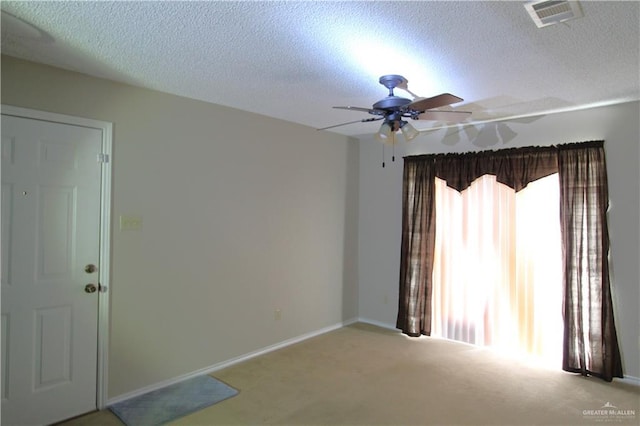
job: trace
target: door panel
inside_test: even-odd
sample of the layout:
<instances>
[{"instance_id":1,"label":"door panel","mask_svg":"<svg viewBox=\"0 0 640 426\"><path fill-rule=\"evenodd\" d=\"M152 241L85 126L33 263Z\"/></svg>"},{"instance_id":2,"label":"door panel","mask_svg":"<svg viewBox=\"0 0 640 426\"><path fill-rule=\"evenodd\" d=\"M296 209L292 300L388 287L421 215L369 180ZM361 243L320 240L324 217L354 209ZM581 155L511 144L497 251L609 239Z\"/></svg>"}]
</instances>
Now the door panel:
<instances>
[{"instance_id":1,"label":"door panel","mask_svg":"<svg viewBox=\"0 0 640 426\"><path fill-rule=\"evenodd\" d=\"M2 424L31 424L51 423L96 409L96 393L98 310L98 293L85 293L84 286L91 282L97 285L97 274L88 274L83 270L86 264L99 264L101 164L97 160L102 144L102 130L92 128L3 115L2 124Z\"/></svg>"},{"instance_id":2,"label":"door panel","mask_svg":"<svg viewBox=\"0 0 640 426\"><path fill-rule=\"evenodd\" d=\"M35 345L33 357L35 370L34 381L34 387L36 391L58 387L71 381L70 373L72 368L71 363L71 321L72 305L36 309L36 318Z\"/></svg>"}]
</instances>

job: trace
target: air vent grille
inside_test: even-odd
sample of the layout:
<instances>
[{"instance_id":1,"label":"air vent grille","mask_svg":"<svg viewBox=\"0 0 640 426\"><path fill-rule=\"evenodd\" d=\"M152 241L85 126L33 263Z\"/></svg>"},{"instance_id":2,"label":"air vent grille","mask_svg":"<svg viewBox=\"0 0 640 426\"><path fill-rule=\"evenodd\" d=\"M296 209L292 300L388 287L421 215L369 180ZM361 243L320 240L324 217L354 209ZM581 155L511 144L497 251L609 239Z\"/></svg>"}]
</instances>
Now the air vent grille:
<instances>
[{"instance_id":1,"label":"air vent grille","mask_svg":"<svg viewBox=\"0 0 640 426\"><path fill-rule=\"evenodd\" d=\"M555 24L577 18L583 16L577 1L567 0L543 0L530 2L524 5L531 17L539 28Z\"/></svg>"}]
</instances>

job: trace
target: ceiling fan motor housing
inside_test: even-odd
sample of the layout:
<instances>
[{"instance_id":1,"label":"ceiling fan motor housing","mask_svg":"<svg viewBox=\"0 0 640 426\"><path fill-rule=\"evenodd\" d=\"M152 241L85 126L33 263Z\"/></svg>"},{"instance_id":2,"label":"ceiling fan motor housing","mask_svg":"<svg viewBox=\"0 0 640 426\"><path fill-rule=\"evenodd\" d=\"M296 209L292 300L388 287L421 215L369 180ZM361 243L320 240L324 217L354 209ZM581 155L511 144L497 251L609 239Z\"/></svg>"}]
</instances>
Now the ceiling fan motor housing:
<instances>
[{"instance_id":1,"label":"ceiling fan motor housing","mask_svg":"<svg viewBox=\"0 0 640 426\"><path fill-rule=\"evenodd\" d=\"M394 110L402 107L411 103L411 100L401 97L391 95L375 103L373 106L374 109L387 110Z\"/></svg>"},{"instance_id":2,"label":"ceiling fan motor housing","mask_svg":"<svg viewBox=\"0 0 640 426\"><path fill-rule=\"evenodd\" d=\"M407 79L400 75L391 74L381 76L378 82L390 90L388 97L377 102L373 106L373 108L379 110L384 110L388 113L392 113L393 116L397 110L411 103L411 100L401 97L395 96L393 92L394 89L401 84L406 85L408 81ZM396 118L387 116L387 119L395 120L401 118L401 114Z\"/></svg>"}]
</instances>

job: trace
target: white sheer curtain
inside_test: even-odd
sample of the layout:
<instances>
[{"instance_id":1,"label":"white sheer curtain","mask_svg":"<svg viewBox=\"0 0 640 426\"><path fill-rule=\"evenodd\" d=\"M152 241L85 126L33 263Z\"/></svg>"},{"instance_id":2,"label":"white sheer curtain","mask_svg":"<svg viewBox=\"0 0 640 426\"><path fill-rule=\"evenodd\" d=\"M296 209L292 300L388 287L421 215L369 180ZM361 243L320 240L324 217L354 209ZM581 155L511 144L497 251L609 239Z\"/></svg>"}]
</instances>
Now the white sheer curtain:
<instances>
[{"instance_id":1,"label":"white sheer curtain","mask_svg":"<svg viewBox=\"0 0 640 426\"><path fill-rule=\"evenodd\" d=\"M470 187L461 192L448 187L445 181L436 178L436 231L432 303L433 335L498 348L502 351L532 355L546 364L561 366L563 325L562 312L562 256L559 214L559 193L558 174L552 175L532 182L517 194L513 189L497 182L494 175L485 175L474 181Z\"/></svg>"}]
</instances>

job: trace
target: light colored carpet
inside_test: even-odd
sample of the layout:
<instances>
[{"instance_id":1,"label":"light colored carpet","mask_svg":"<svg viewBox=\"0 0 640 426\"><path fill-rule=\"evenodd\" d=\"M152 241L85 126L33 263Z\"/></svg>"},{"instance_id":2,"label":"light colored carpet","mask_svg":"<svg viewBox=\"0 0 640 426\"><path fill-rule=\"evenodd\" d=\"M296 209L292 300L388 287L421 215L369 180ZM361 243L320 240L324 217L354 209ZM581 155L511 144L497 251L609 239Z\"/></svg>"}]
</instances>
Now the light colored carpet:
<instances>
[{"instance_id":1,"label":"light colored carpet","mask_svg":"<svg viewBox=\"0 0 640 426\"><path fill-rule=\"evenodd\" d=\"M567 425L638 424L640 419L640 388L619 382L607 383L599 379L582 377L563 372L537 368L485 349L435 338L410 339L396 332L364 324L356 324L247 361L212 374L240 391L237 396L175 421L175 425L522 425ZM100 424L109 424L110 419L103 417Z\"/></svg>"}]
</instances>

